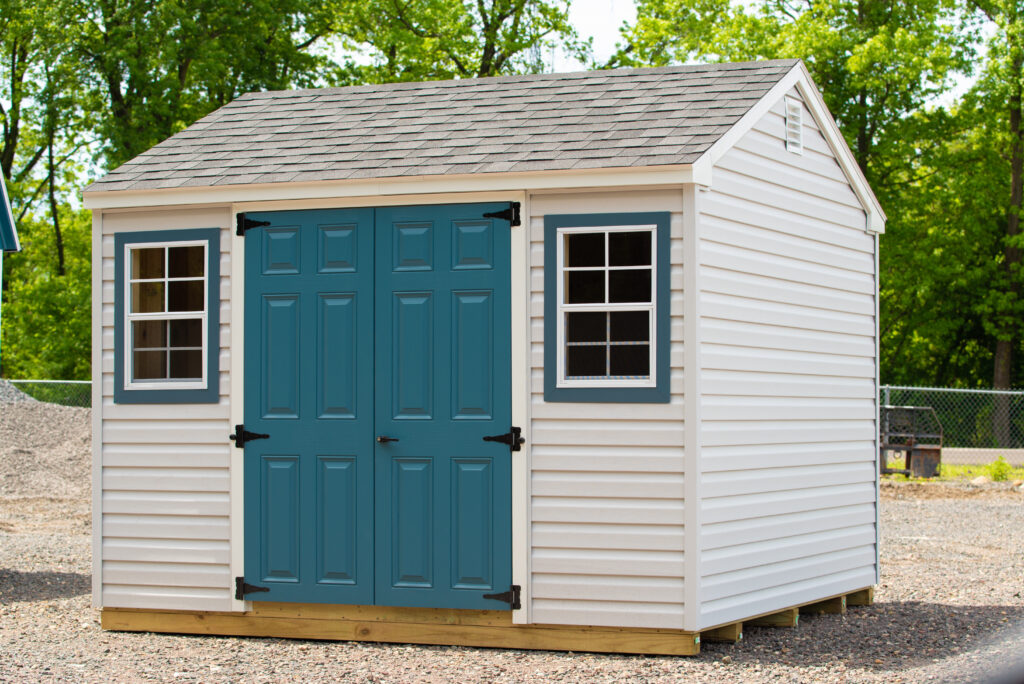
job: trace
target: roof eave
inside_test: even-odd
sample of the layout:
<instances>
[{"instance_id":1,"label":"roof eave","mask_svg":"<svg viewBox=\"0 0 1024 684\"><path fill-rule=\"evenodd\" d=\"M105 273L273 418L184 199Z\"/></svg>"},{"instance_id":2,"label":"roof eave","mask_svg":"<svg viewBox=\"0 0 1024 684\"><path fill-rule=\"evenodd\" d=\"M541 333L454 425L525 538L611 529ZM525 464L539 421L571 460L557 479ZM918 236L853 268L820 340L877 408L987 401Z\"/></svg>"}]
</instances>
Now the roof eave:
<instances>
[{"instance_id":1,"label":"roof eave","mask_svg":"<svg viewBox=\"0 0 1024 684\"><path fill-rule=\"evenodd\" d=\"M695 182L705 184L700 172L692 163L656 166L592 168L549 171L392 177L366 179L177 187L160 189L95 190L83 192L84 206L91 210L206 204L216 204L402 195L586 188L604 188L618 186L676 185Z\"/></svg>"}]
</instances>

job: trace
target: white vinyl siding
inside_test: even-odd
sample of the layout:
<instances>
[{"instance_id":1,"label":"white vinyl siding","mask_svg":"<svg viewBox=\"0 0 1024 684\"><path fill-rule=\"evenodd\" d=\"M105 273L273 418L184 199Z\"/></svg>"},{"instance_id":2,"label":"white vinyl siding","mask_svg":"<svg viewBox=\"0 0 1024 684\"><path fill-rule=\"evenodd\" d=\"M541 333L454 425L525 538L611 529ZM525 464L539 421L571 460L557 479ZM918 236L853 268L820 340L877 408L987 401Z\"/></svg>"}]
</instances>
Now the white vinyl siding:
<instances>
[{"instance_id":1,"label":"white vinyl siding","mask_svg":"<svg viewBox=\"0 0 1024 684\"><path fill-rule=\"evenodd\" d=\"M682 190L653 191L640 189L626 192L532 194L527 224L530 238L531 410L530 451L531 621L537 623L682 629L683 623L683 509ZM544 402L544 214L671 211L671 400L669 404L553 403Z\"/></svg>"},{"instance_id":2,"label":"white vinyl siding","mask_svg":"<svg viewBox=\"0 0 1024 684\"><path fill-rule=\"evenodd\" d=\"M787 154L787 103L782 99L714 167L712 188L700 197L701 404L699 627L706 628L875 584L875 421L876 409L874 236L865 233L865 213L811 116L802 116L802 155Z\"/></svg>"},{"instance_id":3,"label":"white vinyl siding","mask_svg":"<svg viewBox=\"0 0 1024 684\"><path fill-rule=\"evenodd\" d=\"M102 272L101 367L94 375L101 383L102 406L100 499L102 519L96 521L100 536L102 594L96 602L105 607L154 608L193 610L231 610L232 604L230 562L230 446L229 393L230 343L230 211L225 208L158 211L104 212L99 263ZM114 232L216 227L221 229L220 282L208 285L219 294L220 318L219 373L220 402L215 405L165 404L114 404Z\"/></svg>"}]
</instances>

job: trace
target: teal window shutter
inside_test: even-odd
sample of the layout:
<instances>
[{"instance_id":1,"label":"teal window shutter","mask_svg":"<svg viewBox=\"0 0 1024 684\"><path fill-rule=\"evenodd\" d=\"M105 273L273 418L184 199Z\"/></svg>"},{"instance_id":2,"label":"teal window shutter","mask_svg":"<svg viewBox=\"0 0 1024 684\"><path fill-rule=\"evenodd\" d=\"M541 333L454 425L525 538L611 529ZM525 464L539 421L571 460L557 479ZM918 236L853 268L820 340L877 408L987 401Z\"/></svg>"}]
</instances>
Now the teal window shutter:
<instances>
[{"instance_id":1,"label":"teal window shutter","mask_svg":"<svg viewBox=\"0 0 1024 684\"><path fill-rule=\"evenodd\" d=\"M124 404L218 403L219 399L219 360L220 230L216 228L115 233L115 331L114 402Z\"/></svg>"},{"instance_id":2,"label":"teal window shutter","mask_svg":"<svg viewBox=\"0 0 1024 684\"><path fill-rule=\"evenodd\" d=\"M545 215L544 382L546 402L667 403L670 399L670 216L668 212Z\"/></svg>"}]
</instances>

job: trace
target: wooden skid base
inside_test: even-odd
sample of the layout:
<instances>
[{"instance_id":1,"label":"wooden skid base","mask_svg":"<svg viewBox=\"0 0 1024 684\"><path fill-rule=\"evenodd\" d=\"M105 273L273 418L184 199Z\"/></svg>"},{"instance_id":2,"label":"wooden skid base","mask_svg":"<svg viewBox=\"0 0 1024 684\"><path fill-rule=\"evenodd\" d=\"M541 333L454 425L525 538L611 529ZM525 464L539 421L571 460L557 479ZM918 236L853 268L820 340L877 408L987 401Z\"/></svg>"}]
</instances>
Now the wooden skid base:
<instances>
[{"instance_id":1,"label":"wooden skid base","mask_svg":"<svg viewBox=\"0 0 1024 684\"><path fill-rule=\"evenodd\" d=\"M743 626L743 622L737 622L701 632L701 639L704 641L714 642L737 643L742 640L743 636L742 630Z\"/></svg>"},{"instance_id":2,"label":"wooden skid base","mask_svg":"<svg viewBox=\"0 0 1024 684\"><path fill-rule=\"evenodd\" d=\"M509 612L272 603L253 603L253 610L245 613L207 612L103 608L102 627L107 630L212 635L405 643L524 649L672 655L695 655L699 653L700 634L681 630L543 625L513 625Z\"/></svg>"}]
</instances>

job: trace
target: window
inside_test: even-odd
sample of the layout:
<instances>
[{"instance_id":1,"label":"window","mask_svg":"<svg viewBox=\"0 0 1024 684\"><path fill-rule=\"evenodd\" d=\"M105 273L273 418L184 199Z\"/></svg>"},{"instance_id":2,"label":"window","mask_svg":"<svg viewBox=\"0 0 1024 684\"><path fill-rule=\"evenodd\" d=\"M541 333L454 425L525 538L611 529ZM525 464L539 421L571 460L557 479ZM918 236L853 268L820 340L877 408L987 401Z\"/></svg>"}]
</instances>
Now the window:
<instances>
[{"instance_id":1,"label":"window","mask_svg":"<svg viewBox=\"0 0 1024 684\"><path fill-rule=\"evenodd\" d=\"M545 216L545 398L549 401L662 402L669 401L668 382L668 269L669 215L665 213L639 213L633 214L565 215Z\"/></svg>"},{"instance_id":2,"label":"window","mask_svg":"<svg viewBox=\"0 0 1024 684\"><path fill-rule=\"evenodd\" d=\"M214 229L118 234L115 238L115 329L115 400L119 403L214 403L218 401L217 356L219 269L219 231Z\"/></svg>"}]
</instances>

